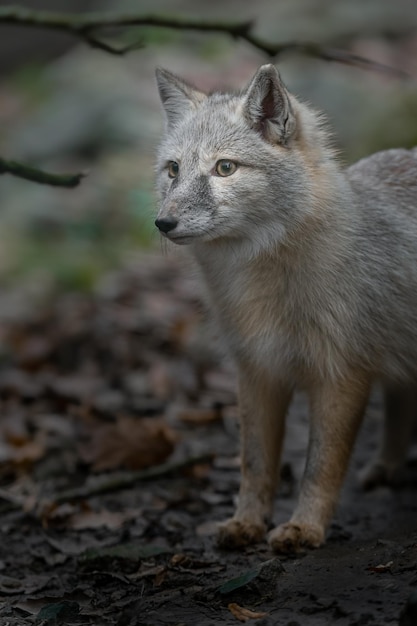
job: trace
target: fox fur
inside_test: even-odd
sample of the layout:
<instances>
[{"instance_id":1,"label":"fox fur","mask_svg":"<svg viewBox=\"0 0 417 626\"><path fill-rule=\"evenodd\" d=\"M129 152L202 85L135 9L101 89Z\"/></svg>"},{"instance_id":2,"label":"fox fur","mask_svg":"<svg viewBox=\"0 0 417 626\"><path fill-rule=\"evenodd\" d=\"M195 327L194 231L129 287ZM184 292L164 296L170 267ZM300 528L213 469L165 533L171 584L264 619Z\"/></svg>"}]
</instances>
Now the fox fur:
<instances>
[{"instance_id":1,"label":"fox fur","mask_svg":"<svg viewBox=\"0 0 417 626\"><path fill-rule=\"evenodd\" d=\"M401 466L408 446L416 400L417 360L417 150L394 149L376 153L343 170L338 162L321 115L288 93L274 65L263 65L242 92L206 94L165 70L157 70L157 82L166 117L166 128L158 152L157 178L160 206L156 222L163 235L176 244L187 244L202 274L211 308L238 370L242 450L242 478L237 509L233 517L219 526L220 544L233 547L261 540L267 531L277 484L287 408L296 387L307 391L310 408L310 438L298 504L290 521L270 531L269 542L277 552L298 551L302 546L317 547L324 541L326 529L333 515L355 437L365 409L371 385L380 380L387 399L386 432L380 452L365 474L365 483L392 478Z\"/></svg>"}]
</instances>

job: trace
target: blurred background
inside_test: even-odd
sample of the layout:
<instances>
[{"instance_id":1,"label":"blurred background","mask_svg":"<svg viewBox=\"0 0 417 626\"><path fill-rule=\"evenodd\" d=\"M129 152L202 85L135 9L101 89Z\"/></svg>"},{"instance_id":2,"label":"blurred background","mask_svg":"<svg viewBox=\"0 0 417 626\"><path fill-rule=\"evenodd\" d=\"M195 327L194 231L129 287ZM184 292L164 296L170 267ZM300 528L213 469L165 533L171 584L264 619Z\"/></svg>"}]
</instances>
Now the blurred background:
<instances>
[{"instance_id":1,"label":"blurred background","mask_svg":"<svg viewBox=\"0 0 417 626\"><path fill-rule=\"evenodd\" d=\"M4 286L35 284L41 289L52 283L63 288L90 290L105 272L130 262L138 250L159 249L160 244L153 227L153 158L163 122L154 79L154 68L160 64L204 88L243 86L266 57L248 44L225 35L147 27L112 32L122 43L141 38L144 47L120 57L92 48L61 32L0 24L0 154L56 173L86 170L90 173L76 190L56 189L7 176L0 178L0 282ZM103 0L33 0L20 3L27 8L77 12L108 10L122 12L146 12L233 20L254 19L256 34L272 42L315 42L341 48L408 73L410 79L312 58L300 53L287 53L276 61L289 88L327 114L344 161L350 162L380 148L417 145L417 6L414 0L284 0L259 0L256 4L243 0L200 2L185 0L120 0L116 3Z\"/></svg>"}]
</instances>

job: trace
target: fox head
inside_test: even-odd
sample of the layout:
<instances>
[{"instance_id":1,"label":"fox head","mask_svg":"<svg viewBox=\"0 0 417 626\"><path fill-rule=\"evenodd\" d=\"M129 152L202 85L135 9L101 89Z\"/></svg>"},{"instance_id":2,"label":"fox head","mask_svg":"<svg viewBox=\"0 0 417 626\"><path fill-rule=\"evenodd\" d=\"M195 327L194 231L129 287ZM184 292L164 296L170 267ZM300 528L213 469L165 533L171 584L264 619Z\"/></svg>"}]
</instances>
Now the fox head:
<instances>
[{"instance_id":1,"label":"fox head","mask_svg":"<svg viewBox=\"0 0 417 626\"><path fill-rule=\"evenodd\" d=\"M157 167L157 184L160 200L159 212L155 223L162 234L173 242L181 244L222 240L248 240L261 246L282 242L290 231L300 224L310 211L311 179L312 166L306 163L306 152L311 152L310 159L318 163L322 158L321 150L316 149L320 142L310 138L313 129L320 133L316 116L289 94L274 65L263 65L245 88L238 94L220 93L205 94L167 71L157 70L157 82L166 117L166 131L159 148ZM306 149L306 144L311 144L311 150Z\"/></svg>"}]
</instances>

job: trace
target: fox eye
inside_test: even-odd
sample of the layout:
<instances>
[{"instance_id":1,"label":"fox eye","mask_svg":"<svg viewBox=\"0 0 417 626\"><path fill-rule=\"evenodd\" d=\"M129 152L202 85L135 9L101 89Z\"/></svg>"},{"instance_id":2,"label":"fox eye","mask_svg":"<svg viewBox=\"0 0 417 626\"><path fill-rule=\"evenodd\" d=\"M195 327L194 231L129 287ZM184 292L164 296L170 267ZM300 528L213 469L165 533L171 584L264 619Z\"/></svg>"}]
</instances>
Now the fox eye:
<instances>
[{"instance_id":1,"label":"fox eye","mask_svg":"<svg viewBox=\"0 0 417 626\"><path fill-rule=\"evenodd\" d=\"M230 160L222 159L217 162L215 166L215 170L216 174L222 177L226 177L231 175L235 173L238 167L236 163Z\"/></svg>"},{"instance_id":2,"label":"fox eye","mask_svg":"<svg viewBox=\"0 0 417 626\"><path fill-rule=\"evenodd\" d=\"M179 166L177 162L173 161L169 161L168 164L168 176L173 179L177 177L179 172Z\"/></svg>"}]
</instances>

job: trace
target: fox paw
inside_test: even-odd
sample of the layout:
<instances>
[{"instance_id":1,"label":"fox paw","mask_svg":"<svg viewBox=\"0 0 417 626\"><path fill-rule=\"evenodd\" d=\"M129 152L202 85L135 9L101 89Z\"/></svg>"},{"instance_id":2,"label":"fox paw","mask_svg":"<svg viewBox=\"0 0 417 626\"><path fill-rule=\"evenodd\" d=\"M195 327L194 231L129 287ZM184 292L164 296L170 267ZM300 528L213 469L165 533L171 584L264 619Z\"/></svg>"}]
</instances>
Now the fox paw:
<instances>
[{"instance_id":1,"label":"fox paw","mask_svg":"<svg viewBox=\"0 0 417 626\"><path fill-rule=\"evenodd\" d=\"M220 524L218 528L217 542L220 547L229 549L233 549L260 542L264 537L266 533L266 526L260 522L259 524L240 521L236 519L232 518Z\"/></svg>"},{"instance_id":2,"label":"fox paw","mask_svg":"<svg viewBox=\"0 0 417 626\"><path fill-rule=\"evenodd\" d=\"M359 480L363 489L370 490L380 486L399 486L405 482L405 477L406 475L405 468L401 467L388 467L383 462L375 461L366 466L359 474Z\"/></svg>"},{"instance_id":3,"label":"fox paw","mask_svg":"<svg viewBox=\"0 0 417 626\"><path fill-rule=\"evenodd\" d=\"M304 548L318 548L324 541L324 530L320 527L307 524L300 524L289 522L279 526L271 531L268 537L268 541L271 547L275 552L287 554L291 554L299 552Z\"/></svg>"}]
</instances>

